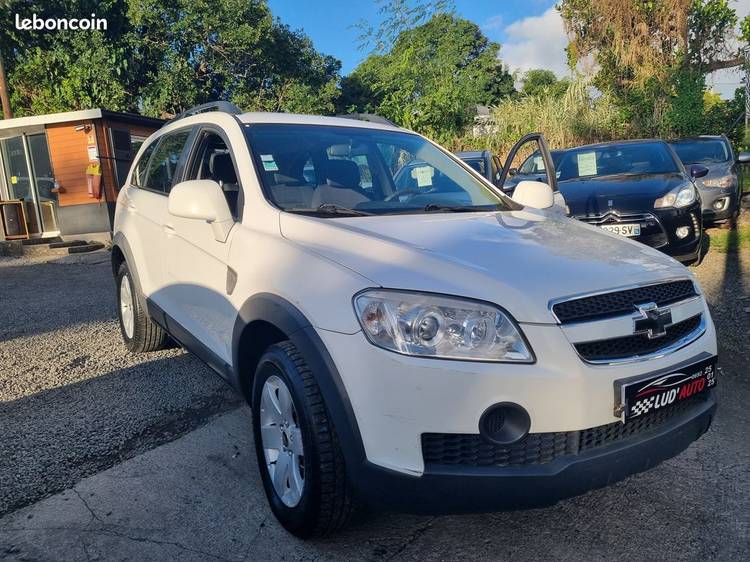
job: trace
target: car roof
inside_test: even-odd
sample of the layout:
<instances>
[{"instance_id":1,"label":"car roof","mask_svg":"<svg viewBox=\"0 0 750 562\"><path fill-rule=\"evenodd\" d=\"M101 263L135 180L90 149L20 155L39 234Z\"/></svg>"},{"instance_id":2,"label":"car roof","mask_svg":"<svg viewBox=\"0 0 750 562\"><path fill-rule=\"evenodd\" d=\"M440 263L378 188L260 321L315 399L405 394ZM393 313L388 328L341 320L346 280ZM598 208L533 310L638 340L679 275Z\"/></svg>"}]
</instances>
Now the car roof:
<instances>
[{"instance_id":1,"label":"car roof","mask_svg":"<svg viewBox=\"0 0 750 562\"><path fill-rule=\"evenodd\" d=\"M462 151L453 153L460 158L483 158L490 151L485 150L483 151Z\"/></svg>"},{"instance_id":2,"label":"car roof","mask_svg":"<svg viewBox=\"0 0 750 562\"><path fill-rule=\"evenodd\" d=\"M398 127L388 124L349 118L339 117L329 117L313 115L286 113L260 112L249 112L237 115L238 120L245 124L284 124L307 125L321 125L383 130L393 131L410 132Z\"/></svg>"},{"instance_id":3,"label":"car roof","mask_svg":"<svg viewBox=\"0 0 750 562\"><path fill-rule=\"evenodd\" d=\"M564 150L577 150L583 148L593 148L629 144L640 144L655 143L668 144L663 139L651 138L644 139L632 139L612 141L576 146Z\"/></svg>"},{"instance_id":4,"label":"car roof","mask_svg":"<svg viewBox=\"0 0 750 562\"><path fill-rule=\"evenodd\" d=\"M670 139L669 142L672 143L690 141L705 139L714 140L725 140L725 137L722 135L694 135L696 136L680 137L682 138Z\"/></svg>"}]
</instances>

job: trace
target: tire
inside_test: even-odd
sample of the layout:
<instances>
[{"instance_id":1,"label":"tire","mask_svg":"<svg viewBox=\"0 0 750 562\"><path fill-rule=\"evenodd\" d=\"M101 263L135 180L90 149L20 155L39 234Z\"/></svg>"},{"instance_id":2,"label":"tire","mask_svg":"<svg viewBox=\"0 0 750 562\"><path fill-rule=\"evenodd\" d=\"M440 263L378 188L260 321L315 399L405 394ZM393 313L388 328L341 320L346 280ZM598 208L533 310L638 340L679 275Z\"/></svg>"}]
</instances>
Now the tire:
<instances>
[{"instance_id":1,"label":"tire","mask_svg":"<svg viewBox=\"0 0 750 562\"><path fill-rule=\"evenodd\" d=\"M118 317L122 336L127 349L134 353L155 351L168 348L169 340L167 333L150 318L142 306L127 265L124 261L119 268L117 276L117 303Z\"/></svg>"},{"instance_id":2,"label":"tire","mask_svg":"<svg viewBox=\"0 0 750 562\"><path fill-rule=\"evenodd\" d=\"M259 362L254 379L252 405L253 427L257 459L265 492L272 511L283 527L300 538L322 537L345 526L350 520L355 508L353 494L347 477L344 459L335 429L331 422L322 396L314 376L296 347L289 340L269 347ZM285 437L283 427L286 422L289 438ZM280 463L286 453L288 459L281 468Z\"/></svg>"}]
</instances>

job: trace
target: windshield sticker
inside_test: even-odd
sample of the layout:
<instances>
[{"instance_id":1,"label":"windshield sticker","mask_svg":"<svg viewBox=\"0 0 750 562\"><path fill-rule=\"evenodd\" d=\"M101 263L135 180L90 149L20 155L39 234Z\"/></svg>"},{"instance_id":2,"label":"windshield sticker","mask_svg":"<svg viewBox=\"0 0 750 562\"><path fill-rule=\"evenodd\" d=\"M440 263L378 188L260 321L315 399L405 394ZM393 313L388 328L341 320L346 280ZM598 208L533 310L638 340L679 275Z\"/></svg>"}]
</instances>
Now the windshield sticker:
<instances>
[{"instance_id":1,"label":"windshield sticker","mask_svg":"<svg viewBox=\"0 0 750 562\"><path fill-rule=\"evenodd\" d=\"M413 169L411 173L412 178L416 179L418 187L422 188L429 187L433 186L432 180L434 173L434 169L430 166L421 166Z\"/></svg>"},{"instance_id":2,"label":"windshield sticker","mask_svg":"<svg viewBox=\"0 0 750 562\"><path fill-rule=\"evenodd\" d=\"M538 172L545 171L544 161L542 156L535 156L533 161L534 169Z\"/></svg>"},{"instance_id":3,"label":"windshield sticker","mask_svg":"<svg viewBox=\"0 0 750 562\"><path fill-rule=\"evenodd\" d=\"M261 154L260 157L265 171L271 171L275 172L279 170L279 169L273 157L273 155L269 154Z\"/></svg>"},{"instance_id":4,"label":"windshield sticker","mask_svg":"<svg viewBox=\"0 0 750 562\"><path fill-rule=\"evenodd\" d=\"M596 156L595 152L586 152L577 154L578 174L580 176L589 176L597 174L597 169Z\"/></svg>"}]
</instances>

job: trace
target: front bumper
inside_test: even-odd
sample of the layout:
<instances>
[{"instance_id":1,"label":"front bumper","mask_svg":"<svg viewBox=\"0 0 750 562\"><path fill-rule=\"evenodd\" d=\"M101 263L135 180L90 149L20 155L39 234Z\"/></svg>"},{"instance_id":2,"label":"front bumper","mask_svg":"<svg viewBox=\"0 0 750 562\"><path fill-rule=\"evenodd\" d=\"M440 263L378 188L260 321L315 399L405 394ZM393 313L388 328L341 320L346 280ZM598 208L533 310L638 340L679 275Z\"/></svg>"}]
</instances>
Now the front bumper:
<instances>
[{"instance_id":1,"label":"front bumper","mask_svg":"<svg viewBox=\"0 0 750 562\"><path fill-rule=\"evenodd\" d=\"M615 414L615 381L632 377L643 377L696 362L706 355L717 355L715 329L704 303L703 313L707 320L706 331L694 342L667 355L639 362L611 365L594 365L581 360L563 329L559 325L520 324L537 358L536 364L490 363L441 360L400 355L372 346L362 333L348 334L317 330L341 377L342 389L351 405L353 419L347 424L358 426L363 459L374 465L410 476L422 476L427 472L422 451L422 434L479 434L479 417L491 406L504 402L519 404L528 412L531 420L530 433L579 431L606 425L620 420Z\"/></svg>"},{"instance_id":2,"label":"front bumper","mask_svg":"<svg viewBox=\"0 0 750 562\"><path fill-rule=\"evenodd\" d=\"M703 210L703 220L704 224L708 224L729 219L737 210L739 203L736 186L732 186L728 188L704 188L700 190ZM714 202L718 200L725 200L724 206L719 210L714 209Z\"/></svg>"},{"instance_id":3,"label":"front bumper","mask_svg":"<svg viewBox=\"0 0 750 562\"><path fill-rule=\"evenodd\" d=\"M419 477L405 475L367 463L355 471L354 485L361 496L370 503L409 512L434 514L491 511L543 507L551 505L563 499L612 484L633 474L644 471L681 452L708 430L715 414L716 403L713 391L689 410L654 429L635 438L575 456L560 457L551 463L533 466L465 468L441 467L431 468Z\"/></svg>"}]
</instances>

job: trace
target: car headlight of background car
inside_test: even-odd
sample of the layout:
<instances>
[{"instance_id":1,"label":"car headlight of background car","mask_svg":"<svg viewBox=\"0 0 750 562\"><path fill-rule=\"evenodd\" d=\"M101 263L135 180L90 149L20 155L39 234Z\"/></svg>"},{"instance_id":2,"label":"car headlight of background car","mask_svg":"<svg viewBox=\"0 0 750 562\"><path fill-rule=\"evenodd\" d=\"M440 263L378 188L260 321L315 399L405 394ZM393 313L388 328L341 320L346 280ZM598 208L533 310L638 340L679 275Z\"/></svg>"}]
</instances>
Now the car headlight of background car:
<instances>
[{"instance_id":1,"label":"car headlight of background car","mask_svg":"<svg viewBox=\"0 0 750 562\"><path fill-rule=\"evenodd\" d=\"M716 178L704 179L702 181L702 186L709 188L726 188L731 187L734 183L734 176L730 175L720 177Z\"/></svg>"},{"instance_id":2,"label":"car headlight of background car","mask_svg":"<svg viewBox=\"0 0 750 562\"><path fill-rule=\"evenodd\" d=\"M515 323L506 312L491 304L466 299L414 292L372 289L355 295L354 306L358 319L368 340L376 346L407 355L464 360L529 363L534 361L532 353Z\"/></svg>"},{"instance_id":3,"label":"car headlight of background car","mask_svg":"<svg viewBox=\"0 0 750 562\"><path fill-rule=\"evenodd\" d=\"M692 184L689 184L675 189L655 201L654 206L656 208L666 208L670 207L681 208L688 206L697 200L696 191Z\"/></svg>"}]
</instances>

